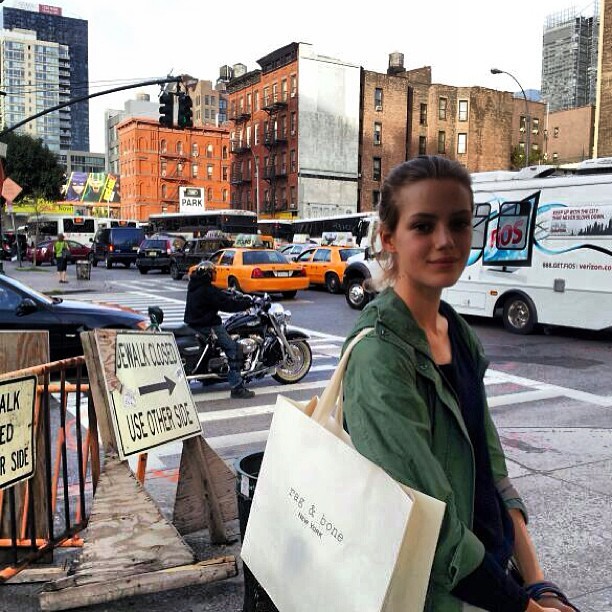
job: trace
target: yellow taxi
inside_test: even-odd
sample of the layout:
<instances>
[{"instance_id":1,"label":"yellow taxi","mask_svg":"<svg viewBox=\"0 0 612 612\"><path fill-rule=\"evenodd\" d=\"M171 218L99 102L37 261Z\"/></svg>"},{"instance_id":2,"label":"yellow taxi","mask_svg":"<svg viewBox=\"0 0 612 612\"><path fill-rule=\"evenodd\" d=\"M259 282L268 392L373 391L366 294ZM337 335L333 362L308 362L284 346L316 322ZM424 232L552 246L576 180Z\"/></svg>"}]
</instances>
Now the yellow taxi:
<instances>
[{"instance_id":1,"label":"yellow taxi","mask_svg":"<svg viewBox=\"0 0 612 612\"><path fill-rule=\"evenodd\" d=\"M331 246L314 246L302 252L295 260L297 264L303 266L311 285L324 285L330 293L338 293L342 291L342 281L348 258L365 250L357 247L329 245Z\"/></svg>"},{"instance_id":2,"label":"yellow taxi","mask_svg":"<svg viewBox=\"0 0 612 612\"><path fill-rule=\"evenodd\" d=\"M214 285L221 289L234 288L245 293L280 293L286 298L294 298L298 290L308 289L309 280L302 266L288 260L279 252L272 249L240 248L231 247L218 251L209 258L215 265L216 271Z\"/></svg>"}]
</instances>

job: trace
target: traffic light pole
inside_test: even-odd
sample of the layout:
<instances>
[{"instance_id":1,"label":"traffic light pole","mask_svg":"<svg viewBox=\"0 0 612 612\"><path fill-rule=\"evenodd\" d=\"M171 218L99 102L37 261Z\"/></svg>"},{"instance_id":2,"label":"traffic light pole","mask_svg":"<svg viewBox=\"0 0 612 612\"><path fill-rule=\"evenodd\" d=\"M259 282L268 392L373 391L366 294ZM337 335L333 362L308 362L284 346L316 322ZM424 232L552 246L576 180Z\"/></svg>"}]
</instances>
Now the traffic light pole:
<instances>
[{"instance_id":1,"label":"traffic light pole","mask_svg":"<svg viewBox=\"0 0 612 612\"><path fill-rule=\"evenodd\" d=\"M28 117L22 121L0 131L0 138L5 134L9 133L37 118L52 112L72 105L76 103L104 95L139 87L158 84L161 85L168 83L182 83L182 77L169 77L164 79L158 79L145 81L105 90L92 94L72 99L64 103L55 106Z\"/></svg>"},{"instance_id":2,"label":"traffic light pole","mask_svg":"<svg viewBox=\"0 0 612 612\"><path fill-rule=\"evenodd\" d=\"M66 102L44 110L0 131L0 138L4 135L9 133L37 118L82 101L108 94L135 88L144 86L171 83L182 83L182 77L167 77L169 78L143 81L136 83L105 90L92 94L72 99ZM0 195L0 249L2 240L2 216L4 205L3 199ZM0 192L4 181L4 174L2 173L0 181ZM0 258L0 274L4 273L2 260ZM17 247L19 250L19 245L17 242Z\"/></svg>"}]
</instances>

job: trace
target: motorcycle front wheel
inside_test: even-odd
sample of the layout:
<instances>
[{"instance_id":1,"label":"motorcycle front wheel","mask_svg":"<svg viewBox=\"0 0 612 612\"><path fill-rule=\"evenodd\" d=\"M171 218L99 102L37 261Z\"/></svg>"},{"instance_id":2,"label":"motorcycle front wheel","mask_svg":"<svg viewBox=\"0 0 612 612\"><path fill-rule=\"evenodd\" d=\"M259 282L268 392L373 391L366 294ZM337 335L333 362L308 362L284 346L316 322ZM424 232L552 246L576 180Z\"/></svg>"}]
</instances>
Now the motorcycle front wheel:
<instances>
[{"instance_id":1,"label":"motorcycle front wheel","mask_svg":"<svg viewBox=\"0 0 612 612\"><path fill-rule=\"evenodd\" d=\"M275 374L272 375L274 379L282 384L291 384L296 383L303 379L308 373L312 364L312 351L307 341L303 340L292 340L288 342L290 343L292 355L287 357L286 361L280 364L277 368Z\"/></svg>"}]
</instances>

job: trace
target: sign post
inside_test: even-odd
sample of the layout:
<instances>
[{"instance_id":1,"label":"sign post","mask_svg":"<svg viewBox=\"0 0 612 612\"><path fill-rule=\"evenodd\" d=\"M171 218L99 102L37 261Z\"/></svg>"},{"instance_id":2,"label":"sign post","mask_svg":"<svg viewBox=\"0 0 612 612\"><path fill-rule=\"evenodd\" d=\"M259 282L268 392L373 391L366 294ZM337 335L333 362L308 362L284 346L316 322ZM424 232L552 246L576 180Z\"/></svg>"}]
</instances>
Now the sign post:
<instances>
[{"instance_id":1,"label":"sign post","mask_svg":"<svg viewBox=\"0 0 612 612\"><path fill-rule=\"evenodd\" d=\"M172 333L118 331L115 338L114 371L105 366L104 372L111 416L119 455L122 460L164 444L201 435L201 423L184 372L174 337Z\"/></svg>"},{"instance_id":2,"label":"sign post","mask_svg":"<svg viewBox=\"0 0 612 612\"><path fill-rule=\"evenodd\" d=\"M179 187L179 213L199 213L207 209L206 208L204 198L204 187Z\"/></svg>"}]
</instances>

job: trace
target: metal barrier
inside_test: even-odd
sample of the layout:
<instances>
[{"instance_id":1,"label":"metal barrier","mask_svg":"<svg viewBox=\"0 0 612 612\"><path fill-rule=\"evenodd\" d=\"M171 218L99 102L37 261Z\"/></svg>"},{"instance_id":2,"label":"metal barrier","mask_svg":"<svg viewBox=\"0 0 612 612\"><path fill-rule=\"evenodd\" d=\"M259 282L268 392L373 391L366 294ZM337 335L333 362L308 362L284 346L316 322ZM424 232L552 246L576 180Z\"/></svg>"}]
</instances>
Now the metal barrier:
<instances>
[{"instance_id":1,"label":"metal barrier","mask_svg":"<svg viewBox=\"0 0 612 612\"><path fill-rule=\"evenodd\" d=\"M92 501L100 475L100 451L96 416L88 384L83 381L84 357L77 357L24 369L6 374L2 378L34 375L38 377L34 424L36 435L36 473L30 480L16 484L0 492L0 583L10 579L34 561L51 556L54 548L61 546L75 547L82 546L82 540L77 534L86 527ZM87 424L83 427L82 405L85 399L87 406ZM51 394L58 395L58 408L52 407ZM74 418L68 415L68 404L73 404Z\"/></svg>"}]
</instances>

